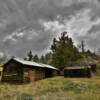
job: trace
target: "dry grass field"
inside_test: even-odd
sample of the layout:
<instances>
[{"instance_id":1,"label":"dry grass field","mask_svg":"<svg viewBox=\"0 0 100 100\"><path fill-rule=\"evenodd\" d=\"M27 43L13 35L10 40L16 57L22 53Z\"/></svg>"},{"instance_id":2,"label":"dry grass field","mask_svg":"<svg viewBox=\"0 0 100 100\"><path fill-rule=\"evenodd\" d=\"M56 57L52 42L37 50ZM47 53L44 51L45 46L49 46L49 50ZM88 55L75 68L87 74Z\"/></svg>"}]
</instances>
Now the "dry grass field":
<instances>
[{"instance_id":1,"label":"dry grass field","mask_svg":"<svg viewBox=\"0 0 100 100\"><path fill-rule=\"evenodd\" d=\"M27 84L23 84L17 85L19 84L13 84L1 83L0 86L0 100L100 100L100 77L94 77L89 79L87 78L71 78L57 77L53 77L55 78L51 78L43 80L38 81L34 83Z\"/></svg>"}]
</instances>

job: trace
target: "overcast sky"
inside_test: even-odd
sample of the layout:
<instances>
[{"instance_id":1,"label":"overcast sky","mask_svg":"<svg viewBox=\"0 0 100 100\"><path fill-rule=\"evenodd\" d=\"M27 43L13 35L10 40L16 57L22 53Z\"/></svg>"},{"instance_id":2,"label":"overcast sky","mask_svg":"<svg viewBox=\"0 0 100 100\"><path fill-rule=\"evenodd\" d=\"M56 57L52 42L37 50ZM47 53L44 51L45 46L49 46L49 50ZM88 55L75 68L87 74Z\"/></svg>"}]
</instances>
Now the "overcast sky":
<instances>
[{"instance_id":1,"label":"overcast sky","mask_svg":"<svg viewBox=\"0 0 100 100\"><path fill-rule=\"evenodd\" d=\"M0 54L1 56L3 52L10 56L24 57L27 51L32 50L35 55L35 53L40 54L42 54L46 52L50 49L50 45L53 38L59 36L61 32L66 31L68 32L69 36L71 36L76 44L78 45L79 44L81 40L85 40L86 44L87 44L86 47L92 49L92 50L100 48L100 0L0 0Z\"/></svg>"}]
</instances>

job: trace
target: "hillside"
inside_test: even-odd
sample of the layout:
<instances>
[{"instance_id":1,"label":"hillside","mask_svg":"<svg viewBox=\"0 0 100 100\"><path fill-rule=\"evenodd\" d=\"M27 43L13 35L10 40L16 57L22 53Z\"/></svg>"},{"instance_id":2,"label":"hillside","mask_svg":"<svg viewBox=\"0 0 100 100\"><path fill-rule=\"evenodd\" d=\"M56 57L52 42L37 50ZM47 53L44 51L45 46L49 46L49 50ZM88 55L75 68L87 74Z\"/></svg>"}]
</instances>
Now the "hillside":
<instances>
[{"instance_id":1,"label":"hillside","mask_svg":"<svg viewBox=\"0 0 100 100\"><path fill-rule=\"evenodd\" d=\"M54 77L56 78L52 78L38 81L34 83L28 84L19 85L9 84L0 84L0 100L100 100L100 82L99 77L91 78L92 79L82 78L70 78L58 77Z\"/></svg>"}]
</instances>

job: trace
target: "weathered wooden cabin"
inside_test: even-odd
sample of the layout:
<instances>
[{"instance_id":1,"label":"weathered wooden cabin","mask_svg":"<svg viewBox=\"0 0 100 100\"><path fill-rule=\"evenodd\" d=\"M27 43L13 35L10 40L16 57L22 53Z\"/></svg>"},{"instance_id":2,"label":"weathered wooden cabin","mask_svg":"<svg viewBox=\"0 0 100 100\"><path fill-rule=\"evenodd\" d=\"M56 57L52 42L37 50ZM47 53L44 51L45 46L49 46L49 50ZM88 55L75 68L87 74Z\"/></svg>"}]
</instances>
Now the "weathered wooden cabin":
<instances>
[{"instance_id":1,"label":"weathered wooden cabin","mask_svg":"<svg viewBox=\"0 0 100 100\"><path fill-rule=\"evenodd\" d=\"M53 77L58 69L52 66L44 64L40 64L35 62L27 61L21 59L15 58L10 59L5 65L4 63L3 67L2 82L16 82L14 83L19 82L21 83L26 82L34 82L34 81L50 77Z\"/></svg>"},{"instance_id":2,"label":"weathered wooden cabin","mask_svg":"<svg viewBox=\"0 0 100 100\"><path fill-rule=\"evenodd\" d=\"M65 67L64 70L64 77L91 77L91 67L89 66L78 66L76 67Z\"/></svg>"}]
</instances>

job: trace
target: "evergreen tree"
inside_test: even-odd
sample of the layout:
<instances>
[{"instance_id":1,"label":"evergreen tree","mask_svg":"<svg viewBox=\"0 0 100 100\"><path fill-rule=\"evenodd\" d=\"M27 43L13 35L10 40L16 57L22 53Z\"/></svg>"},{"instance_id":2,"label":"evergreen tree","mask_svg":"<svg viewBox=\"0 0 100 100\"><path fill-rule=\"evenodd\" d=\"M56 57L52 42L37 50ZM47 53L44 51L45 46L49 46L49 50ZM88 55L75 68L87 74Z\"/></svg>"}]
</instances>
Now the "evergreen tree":
<instances>
[{"instance_id":1,"label":"evergreen tree","mask_svg":"<svg viewBox=\"0 0 100 100\"><path fill-rule=\"evenodd\" d=\"M67 32L63 32L61 35L61 38L60 36L58 42L56 38L55 40L54 38L53 43L51 47L52 53L53 53L52 58L52 64L57 67L62 68L66 66L71 66L73 62L77 60L79 56L78 50L77 49L73 44L73 43L72 39L68 37Z\"/></svg>"},{"instance_id":2,"label":"evergreen tree","mask_svg":"<svg viewBox=\"0 0 100 100\"><path fill-rule=\"evenodd\" d=\"M40 59L41 63L46 63L45 56L42 55Z\"/></svg>"},{"instance_id":3,"label":"evergreen tree","mask_svg":"<svg viewBox=\"0 0 100 100\"><path fill-rule=\"evenodd\" d=\"M32 51L29 51L27 55L28 57L29 58L26 60L31 61L33 60L33 56Z\"/></svg>"},{"instance_id":4,"label":"evergreen tree","mask_svg":"<svg viewBox=\"0 0 100 100\"><path fill-rule=\"evenodd\" d=\"M33 58L33 61L38 62L39 62L39 58L37 54L35 54Z\"/></svg>"},{"instance_id":5,"label":"evergreen tree","mask_svg":"<svg viewBox=\"0 0 100 100\"><path fill-rule=\"evenodd\" d=\"M52 57L52 53L51 52L46 54L45 55L45 60L47 64L50 64L51 62Z\"/></svg>"}]
</instances>

